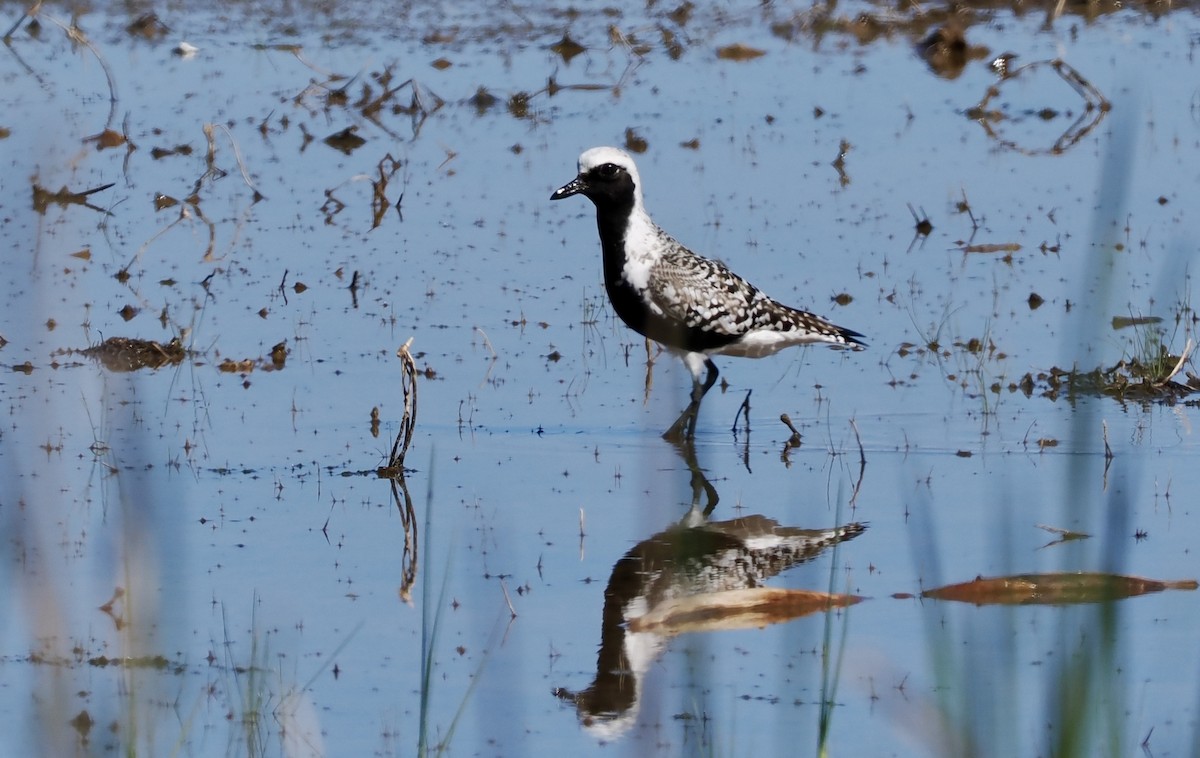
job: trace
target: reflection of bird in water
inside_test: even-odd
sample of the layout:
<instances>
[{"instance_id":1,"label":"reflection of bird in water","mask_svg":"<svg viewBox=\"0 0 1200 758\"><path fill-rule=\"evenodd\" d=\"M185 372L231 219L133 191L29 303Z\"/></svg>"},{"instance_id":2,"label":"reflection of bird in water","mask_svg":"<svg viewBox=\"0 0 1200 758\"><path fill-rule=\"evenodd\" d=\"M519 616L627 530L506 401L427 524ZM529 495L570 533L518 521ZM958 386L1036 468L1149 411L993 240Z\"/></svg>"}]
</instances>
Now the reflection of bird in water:
<instances>
[{"instance_id":1,"label":"reflection of bird in water","mask_svg":"<svg viewBox=\"0 0 1200 758\"><path fill-rule=\"evenodd\" d=\"M814 559L827 548L860 535L866 527L858 522L820 531L781 526L773 520L757 515L719 522L699 522L694 510L684 522L639 543L616 563L606 588L596 678L588 688L578 692L556 689L556 695L575 704L581 723L596 736L606 740L619 736L636 721L643 679L672 636L681 632L764 625L858 600L846 595L834 600L824 594L767 590L762 586L765 580L797 564ZM805 609L792 602L797 595L819 595L819 600L807 599Z\"/></svg>"},{"instance_id":2,"label":"reflection of bird in water","mask_svg":"<svg viewBox=\"0 0 1200 758\"><path fill-rule=\"evenodd\" d=\"M757 358L767 356L790 346L817 343L849 348L863 348L862 335L805 311L790 308L768 297L719 262L701 257L679 243L654 223L644 207L641 180L631 155L615 147L597 147L586 151L579 157L577 178L552 193L551 200L584 193L596 206L606 289L615 311L631 329L679 353L694 379L690 404L666 433L667 438L693 437L700 401L717 380L719 371L709 356L720 354Z\"/></svg>"}]
</instances>

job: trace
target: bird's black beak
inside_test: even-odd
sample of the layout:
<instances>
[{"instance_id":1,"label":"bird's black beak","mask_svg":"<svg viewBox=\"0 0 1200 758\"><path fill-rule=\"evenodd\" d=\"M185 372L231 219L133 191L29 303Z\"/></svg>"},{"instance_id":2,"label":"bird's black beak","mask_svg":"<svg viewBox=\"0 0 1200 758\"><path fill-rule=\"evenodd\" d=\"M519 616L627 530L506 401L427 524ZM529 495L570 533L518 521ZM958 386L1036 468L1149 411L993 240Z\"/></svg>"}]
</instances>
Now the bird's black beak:
<instances>
[{"instance_id":1,"label":"bird's black beak","mask_svg":"<svg viewBox=\"0 0 1200 758\"><path fill-rule=\"evenodd\" d=\"M556 190L550 197L551 200L559 200L584 192L587 188L586 182L581 175L572 180L572 181Z\"/></svg>"}]
</instances>

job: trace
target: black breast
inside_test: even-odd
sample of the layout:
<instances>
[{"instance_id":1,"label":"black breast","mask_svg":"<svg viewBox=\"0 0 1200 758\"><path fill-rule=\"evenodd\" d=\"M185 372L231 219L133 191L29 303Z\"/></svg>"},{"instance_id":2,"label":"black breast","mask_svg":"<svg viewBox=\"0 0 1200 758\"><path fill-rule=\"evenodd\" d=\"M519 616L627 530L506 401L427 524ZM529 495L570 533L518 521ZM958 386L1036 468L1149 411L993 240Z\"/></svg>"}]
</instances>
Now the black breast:
<instances>
[{"instance_id":1,"label":"black breast","mask_svg":"<svg viewBox=\"0 0 1200 758\"><path fill-rule=\"evenodd\" d=\"M722 347L735 341L738 336L696 328L690 328L682 321L666 318L651 311L642 293L627 282L622 274L626 258L624 240L632 205L627 209L612 210L597 207L597 222L602 245L604 276L607 293L616 313L631 329L667 347L693 352L701 352Z\"/></svg>"}]
</instances>

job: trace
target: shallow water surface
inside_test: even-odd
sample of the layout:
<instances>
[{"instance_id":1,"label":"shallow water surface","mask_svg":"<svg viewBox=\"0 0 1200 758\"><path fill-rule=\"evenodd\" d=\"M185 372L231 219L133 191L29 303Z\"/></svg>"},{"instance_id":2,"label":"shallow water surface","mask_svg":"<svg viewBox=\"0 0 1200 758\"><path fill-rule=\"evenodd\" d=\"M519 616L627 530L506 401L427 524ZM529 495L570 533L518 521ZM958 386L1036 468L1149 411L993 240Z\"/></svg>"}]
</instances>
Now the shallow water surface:
<instances>
[{"instance_id":1,"label":"shallow water surface","mask_svg":"<svg viewBox=\"0 0 1200 758\"><path fill-rule=\"evenodd\" d=\"M1196 579L1190 494L1199 486L1189 386L1198 135L1193 12L1089 7L1092 17L976 8L961 44L924 56L919 44L945 20L862 5L798 11L773 4L612 8L595 15L553 6L391 8L363 2L336 9L165 8L153 19L113 8L78 15L52 5L16 26L0 59L1 214L10 255L0 279L0 398L9 414L0 434L6 599L0 625L0 712L13 724L3 754L377 755L530 753L956 755L1189 753L1196 742L1197 593L1182 587L1113 600L1077 587L1046 602L951 602L921 592L978 578L1082 571L1171 581ZM592 206L582 198L550 203L584 148L604 143L635 149L649 209L665 229L777 297L867 335L866 352L798 349L759 361L717 357L723 381L705 399L694 444L671 445L659 436L687 402L688 372L616 321L605 299ZM1160 358L1158 346L1183 360L1171 398L1114 397L1059 383L1052 369L1108 369L1124 358ZM379 478L405 410L399 346L411 338L418 387L416 424L402 479ZM1005 51L1017 54L1003 79L988 63ZM4 4L7 28L24 10Z\"/></svg>"}]
</instances>

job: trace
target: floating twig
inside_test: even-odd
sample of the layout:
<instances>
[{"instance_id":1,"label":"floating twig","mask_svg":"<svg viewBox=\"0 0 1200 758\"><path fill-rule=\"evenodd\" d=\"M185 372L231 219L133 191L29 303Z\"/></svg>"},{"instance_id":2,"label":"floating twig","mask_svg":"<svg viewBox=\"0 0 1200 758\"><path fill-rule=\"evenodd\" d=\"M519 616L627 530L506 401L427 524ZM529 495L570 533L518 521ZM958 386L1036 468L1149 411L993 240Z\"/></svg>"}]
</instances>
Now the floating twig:
<instances>
[{"instance_id":1,"label":"floating twig","mask_svg":"<svg viewBox=\"0 0 1200 758\"><path fill-rule=\"evenodd\" d=\"M244 183L254 192L254 202L265 199L265 197L257 188L251 179L246 167L238 144L231 132L224 124L215 125L224 131L230 142L239 171L241 173ZM204 128L205 132L209 137L210 150L209 155L211 160L214 150L212 142L211 131L214 125L205 123Z\"/></svg>"},{"instance_id":2,"label":"floating twig","mask_svg":"<svg viewBox=\"0 0 1200 758\"><path fill-rule=\"evenodd\" d=\"M738 421L744 414L747 434L749 433L750 429L749 412L750 414L750 397L753 389L747 390L746 395L738 409L730 431L737 433Z\"/></svg>"},{"instance_id":3,"label":"floating twig","mask_svg":"<svg viewBox=\"0 0 1200 758\"><path fill-rule=\"evenodd\" d=\"M500 583L504 597L510 611L511 617L513 619L517 618L517 614L513 605L506 586L505 580L501 578Z\"/></svg>"},{"instance_id":4,"label":"floating twig","mask_svg":"<svg viewBox=\"0 0 1200 758\"><path fill-rule=\"evenodd\" d=\"M1097 126L1111 109L1111 104L1098 89L1078 71L1060 59L1034 61L1014 69L1002 69L999 81L988 86L984 96L977 105L967 110L967 116L979 123L987 135L1002 146L1030 156L1049 154L1061 154L1078 143ZM992 125L1009 119L1001 110L988 110L991 101L999 95L1003 84L1047 65L1075 91L1085 104L1080 114L1049 148L1024 148L1014 140L1003 137ZM1052 118L1058 114L1054 109L1045 108L1037 112L1041 118Z\"/></svg>"}]
</instances>

